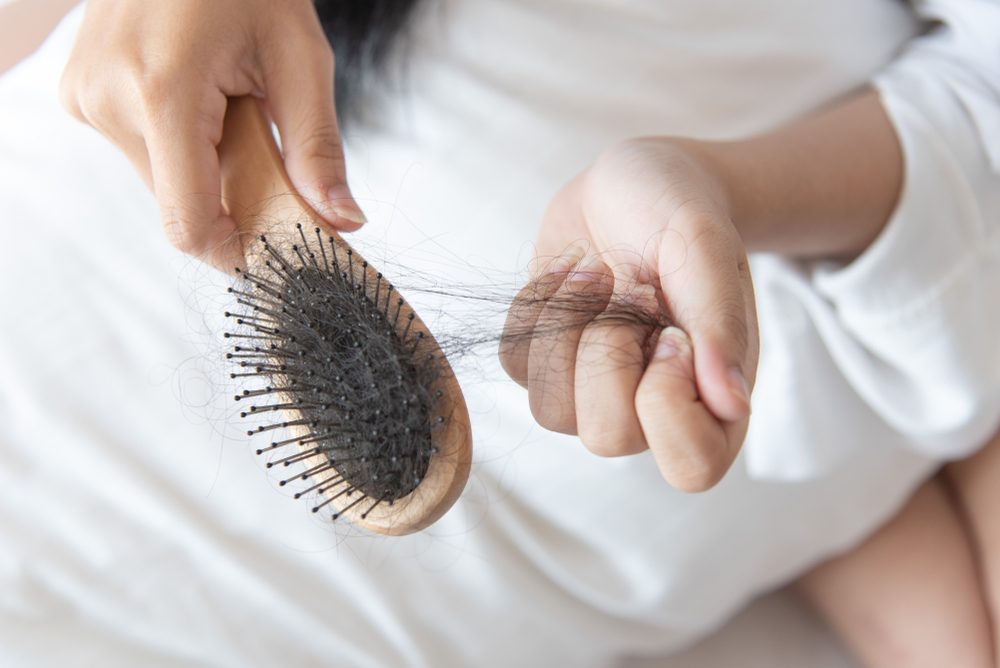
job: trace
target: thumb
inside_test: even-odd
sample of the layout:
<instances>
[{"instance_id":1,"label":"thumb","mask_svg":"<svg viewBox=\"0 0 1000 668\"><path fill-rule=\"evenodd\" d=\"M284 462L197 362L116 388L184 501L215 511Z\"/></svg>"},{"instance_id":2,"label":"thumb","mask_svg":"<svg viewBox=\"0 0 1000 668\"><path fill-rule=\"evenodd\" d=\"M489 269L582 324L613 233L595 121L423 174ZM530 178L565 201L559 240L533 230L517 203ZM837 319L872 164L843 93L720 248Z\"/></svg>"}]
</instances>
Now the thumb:
<instances>
[{"instance_id":1,"label":"thumb","mask_svg":"<svg viewBox=\"0 0 1000 668\"><path fill-rule=\"evenodd\" d=\"M693 340L695 374L701 399L716 417L729 423L746 420L750 413L749 380L756 364L756 323L752 303L753 299L746 259L737 241L727 235L710 232L691 234L688 238L695 239L685 250L685 258L681 267L672 272L661 272L663 292L674 315Z\"/></svg>"},{"instance_id":2,"label":"thumb","mask_svg":"<svg viewBox=\"0 0 1000 668\"><path fill-rule=\"evenodd\" d=\"M326 221L341 230L354 231L367 221L350 191L346 179L346 168L334 101L334 64L332 52L325 41L302 39L300 43L284 45L275 51L276 61L269 70L265 81L268 107L280 133L286 169L297 190Z\"/></svg>"},{"instance_id":3,"label":"thumb","mask_svg":"<svg viewBox=\"0 0 1000 668\"><path fill-rule=\"evenodd\" d=\"M692 344L686 333L675 327L666 327L657 339L652 357L636 391L635 407L646 441L665 480L674 487L687 492L703 491L715 485L731 464L734 454L738 449L729 446L726 431L700 399L696 386Z\"/></svg>"}]
</instances>

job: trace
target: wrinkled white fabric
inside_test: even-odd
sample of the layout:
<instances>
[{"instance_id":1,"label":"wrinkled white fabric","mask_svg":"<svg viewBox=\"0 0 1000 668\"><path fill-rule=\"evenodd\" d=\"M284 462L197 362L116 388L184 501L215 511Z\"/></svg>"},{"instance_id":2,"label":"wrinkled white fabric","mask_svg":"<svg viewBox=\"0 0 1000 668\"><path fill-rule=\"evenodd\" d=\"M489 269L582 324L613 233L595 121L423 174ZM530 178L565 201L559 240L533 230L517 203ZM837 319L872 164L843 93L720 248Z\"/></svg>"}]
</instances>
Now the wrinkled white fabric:
<instances>
[{"instance_id":1,"label":"wrinkled white fabric","mask_svg":"<svg viewBox=\"0 0 1000 668\"><path fill-rule=\"evenodd\" d=\"M815 476L874 447L913 448L940 459L955 459L973 452L996 428L1000 412L1000 356L995 354L1000 298L1000 160L1000 3L993 1L929 1L915 3L921 17L929 22L928 32L906 46L900 56L873 77L903 145L906 181L897 208L880 237L857 259L845 267L827 263L796 263L770 258L758 261L754 276L760 298L780 304L778 317L762 317L764 329L773 333L766 354L776 359L761 364L766 373L753 401L756 412L748 442L748 463L755 476L797 479ZM785 408L766 393L773 386L776 392L805 393L814 399L786 404L803 413L799 422L808 432L786 440L768 437L786 418ZM857 410L846 413L831 402L827 383L832 375L860 400ZM815 377L824 376L824 383L812 390ZM794 327L770 324L797 321ZM777 366L778 376L766 375Z\"/></svg>"},{"instance_id":2,"label":"wrinkled white fabric","mask_svg":"<svg viewBox=\"0 0 1000 668\"><path fill-rule=\"evenodd\" d=\"M356 239L366 256L405 284L415 269L446 285L517 284L540 215L552 193L612 141L645 133L734 138L789 120L875 78L901 135L907 158L907 188L893 220L871 250L849 266L801 265L770 257L754 258L764 348L747 451L716 490L689 497L667 488L648 455L603 461L571 439L546 433L532 423L524 392L502 377L489 354L458 363L474 422L476 454L471 485L453 510L421 536L374 538L310 515L251 454L220 358L226 280L166 247L154 202L121 154L59 110L55 86L80 16L72 16L39 54L0 80L0 210L3 220L0 361L0 665L291 666L614 665L622 656L670 651L710 631L751 598L863 538L894 512L940 459L971 450L996 421L998 370L983 354L997 310L992 293L995 162L984 147L996 129L990 97L993 36L954 3L925 3L928 15L967 17L914 42L921 25L901 2L876 2L531 0L498 2L428 2L419 14L403 85L371 93L365 120L346 129L352 186L372 221ZM503 314L415 291L411 299L443 335L473 316L488 325ZM995 3L968 3L986 16Z\"/></svg>"}]
</instances>

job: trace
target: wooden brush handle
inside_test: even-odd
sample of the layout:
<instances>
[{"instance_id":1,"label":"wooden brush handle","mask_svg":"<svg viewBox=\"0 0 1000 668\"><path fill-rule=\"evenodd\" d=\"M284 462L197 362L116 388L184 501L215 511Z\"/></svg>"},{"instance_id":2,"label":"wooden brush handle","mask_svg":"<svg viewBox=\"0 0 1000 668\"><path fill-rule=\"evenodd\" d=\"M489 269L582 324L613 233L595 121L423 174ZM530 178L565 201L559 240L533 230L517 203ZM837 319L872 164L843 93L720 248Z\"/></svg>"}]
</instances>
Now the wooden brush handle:
<instances>
[{"instance_id":1,"label":"wooden brush handle","mask_svg":"<svg viewBox=\"0 0 1000 668\"><path fill-rule=\"evenodd\" d=\"M218 147L223 205L237 224L244 252L260 234L266 233L288 221L302 223L304 227L320 226L324 232L342 242L341 237L333 232L306 200L299 195L284 169L284 162L260 103L255 97L229 98L222 138ZM293 225L283 231L288 233Z\"/></svg>"},{"instance_id":2,"label":"wooden brush handle","mask_svg":"<svg viewBox=\"0 0 1000 668\"><path fill-rule=\"evenodd\" d=\"M263 246L257 240L261 233L280 244L282 239L290 239L319 255L314 227L322 228L322 237L330 239L341 267L353 267L355 285L367 285L367 299L377 304L376 285L381 278L373 267L326 225L305 199L299 195L285 172L283 160L259 103L254 97L229 99L221 141L218 147L223 205L237 224L247 269L263 272ZM392 506L382 504L362 518L360 510L347 510L343 515L356 524L383 534L400 535L420 530L438 519L457 499L468 478L471 461L471 432L467 409L460 387L438 344L418 315L414 314L409 333L423 332L423 338L412 354L439 356L445 373L437 386L444 394L434 408L435 414L446 417L443 427L431 431L431 442L438 452L431 458L425 475L413 492L395 501ZM304 461L307 468L322 464L322 454ZM303 240L296 225L301 224L306 233ZM347 257L349 248L353 256L353 264ZM399 320L399 330L408 319ZM412 310L406 303L404 313Z\"/></svg>"}]
</instances>

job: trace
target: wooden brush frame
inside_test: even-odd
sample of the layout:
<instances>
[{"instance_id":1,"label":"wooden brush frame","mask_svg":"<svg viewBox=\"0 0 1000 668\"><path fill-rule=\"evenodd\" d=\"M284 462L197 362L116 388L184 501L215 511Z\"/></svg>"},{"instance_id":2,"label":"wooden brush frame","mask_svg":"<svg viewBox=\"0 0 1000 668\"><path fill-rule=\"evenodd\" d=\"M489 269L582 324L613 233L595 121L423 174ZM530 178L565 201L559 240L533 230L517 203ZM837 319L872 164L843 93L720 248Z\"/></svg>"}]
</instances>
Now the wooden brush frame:
<instances>
[{"instance_id":1,"label":"wooden brush frame","mask_svg":"<svg viewBox=\"0 0 1000 668\"><path fill-rule=\"evenodd\" d=\"M285 171L283 160L259 102L253 96L229 99L222 138L218 147L224 208L237 224L247 271L264 274L267 256L258 238L264 234L272 244L294 243L319 256L318 242L311 233L300 238L297 224L310 231L318 226L332 242L324 251L336 253L340 268L353 267L355 282L365 284L367 297L374 303L378 272L342 239L296 191ZM414 310L404 300L403 317L397 320L396 332L402 336L405 325L409 327L409 336L422 331L422 338L417 342L414 355L434 354L440 357L443 372L436 388L443 393L434 407L434 415L446 418L442 426L431 431L431 443L437 452L431 456L425 476L413 491L391 503L379 503L363 517L360 505L345 510L356 497L345 495L333 500L330 505L354 524L375 532L388 535L403 535L423 529L441 517L456 501L467 481L471 464L471 428L464 397L452 370L434 337L417 314L409 321L408 314ZM304 460L306 469L326 463L326 456L321 453ZM341 482L322 493L331 499L345 488L346 482ZM308 427L289 427L292 436L309 435ZM302 419L296 411L286 411L287 421Z\"/></svg>"}]
</instances>

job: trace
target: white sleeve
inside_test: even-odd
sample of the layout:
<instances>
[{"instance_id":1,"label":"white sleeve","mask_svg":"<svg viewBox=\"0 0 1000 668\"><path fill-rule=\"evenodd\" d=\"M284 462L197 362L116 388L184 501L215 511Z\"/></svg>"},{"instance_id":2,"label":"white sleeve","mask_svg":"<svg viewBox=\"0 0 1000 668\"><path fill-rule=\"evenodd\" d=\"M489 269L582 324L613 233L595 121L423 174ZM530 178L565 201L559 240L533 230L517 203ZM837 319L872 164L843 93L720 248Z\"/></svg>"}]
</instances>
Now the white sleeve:
<instances>
[{"instance_id":1,"label":"white sleeve","mask_svg":"<svg viewBox=\"0 0 1000 668\"><path fill-rule=\"evenodd\" d=\"M834 310L851 343L830 350L853 387L884 420L934 457L959 457L977 448L1000 423L1000 0L927 0L914 2L914 10L928 22L928 32L913 41L874 81L902 144L905 161L904 187L897 208L877 241L847 267L823 263L812 269L813 285Z\"/></svg>"}]
</instances>

